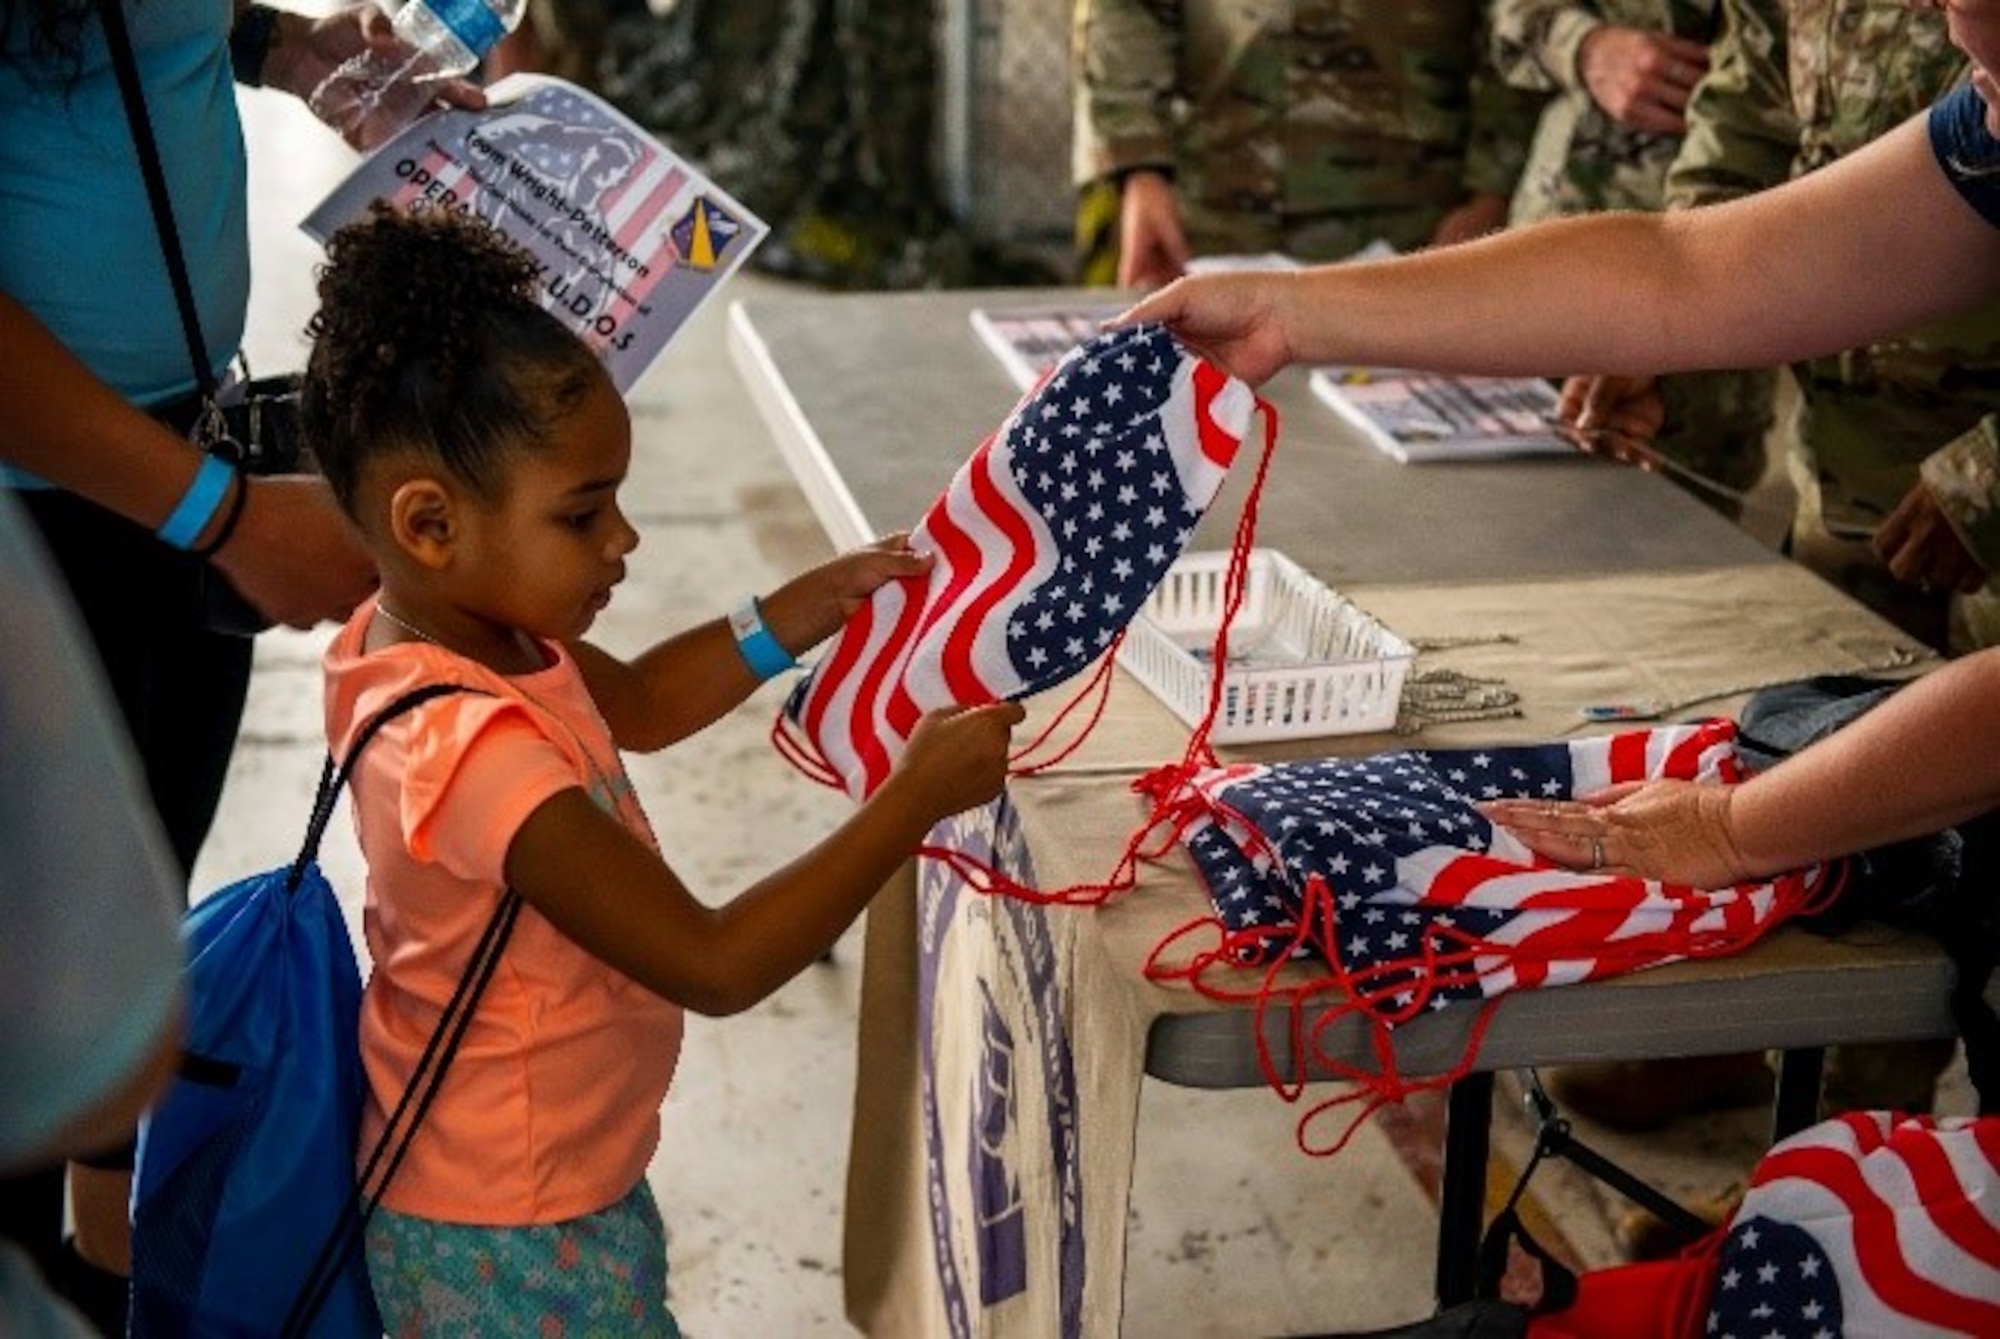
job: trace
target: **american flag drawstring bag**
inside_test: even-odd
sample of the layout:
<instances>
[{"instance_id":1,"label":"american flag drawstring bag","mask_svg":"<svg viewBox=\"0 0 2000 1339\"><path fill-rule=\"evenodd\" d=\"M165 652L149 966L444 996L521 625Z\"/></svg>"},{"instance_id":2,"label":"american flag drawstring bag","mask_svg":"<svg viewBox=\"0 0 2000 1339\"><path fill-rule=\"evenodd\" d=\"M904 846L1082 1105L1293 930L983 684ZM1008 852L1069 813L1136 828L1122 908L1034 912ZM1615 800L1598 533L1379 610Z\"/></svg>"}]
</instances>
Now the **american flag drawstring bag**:
<instances>
[{"instance_id":1,"label":"american flag drawstring bag","mask_svg":"<svg viewBox=\"0 0 2000 1339\"><path fill-rule=\"evenodd\" d=\"M1425 751L1200 770L1165 767L1140 783L1172 822L1210 891L1214 912L1164 940L1146 967L1155 980L1182 980L1212 997L1290 1007L1312 1030L1354 1015L1376 1031L1380 1068L1367 1070L1315 1049L1309 1035L1297 1036L1292 1072L1279 1074L1266 1053L1267 1078L1279 1092L1296 1097L1310 1066L1360 1085L1310 1110L1299 1127L1302 1148L1319 1113L1352 1102L1364 1103L1359 1117L1414 1090L1448 1084L1471 1068L1479 1032L1454 1072L1409 1084L1397 1073L1386 1034L1398 1025L1454 1002L1491 1001L1508 992L1594 980L1669 962L1739 952L1781 922L1815 907L1833 880L1819 867L1717 890L1699 890L1626 875L1569 870L1537 857L1472 806L1500 797L1570 799L1621 782L1660 777L1727 783L1740 779L1733 723L1713 720L1540 745ZM1282 978L1275 968L1295 958L1312 964Z\"/></svg>"},{"instance_id":2,"label":"american flag drawstring bag","mask_svg":"<svg viewBox=\"0 0 2000 1339\"><path fill-rule=\"evenodd\" d=\"M1158 325L1111 330L1072 350L1015 408L964 464L910 535L913 549L937 557L928 575L886 584L856 613L790 695L779 717L773 740L803 771L861 800L885 779L922 714L933 709L1023 698L1053 687L1102 660L1180 553L1223 482L1257 408L1272 414L1247 385L1186 350Z\"/></svg>"},{"instance_id":3,"label":"american flag drawstring bag","mask_svg":"<svg viewBox=\"0 0 2000 1339\"><path fill-rule=\"evenodd\" d=\"M1722 1246L1706 1329L1709 1334L1890 1335L2000 1335L2000 1117L1935 1119L1876 1111L1852 1113L1814 1126L1778 1144L1759 1163Z\"/></svg>"},{"instance_id":4,"label":"american flag drawstring bag","mask_svg":"<svg viewBox=\"0 0 2000 1339\"><path fill-rule=\"evenodd\" d=\"M2000 1116L1937 1118L1864 1110L1825 1120L1778 1143L1758 1162L1743 1201L1726 1226L1673 1259L1595 1270L1577 1276L1576 1296L1564 1307L1530 1318L1527 1339L1595 1339L1608 1334L1640 1339L1701 1339L1716 1336L1840 1339L1844 1336L1979 1336L2000 1334Z\"/></svg>"}]
</instances>

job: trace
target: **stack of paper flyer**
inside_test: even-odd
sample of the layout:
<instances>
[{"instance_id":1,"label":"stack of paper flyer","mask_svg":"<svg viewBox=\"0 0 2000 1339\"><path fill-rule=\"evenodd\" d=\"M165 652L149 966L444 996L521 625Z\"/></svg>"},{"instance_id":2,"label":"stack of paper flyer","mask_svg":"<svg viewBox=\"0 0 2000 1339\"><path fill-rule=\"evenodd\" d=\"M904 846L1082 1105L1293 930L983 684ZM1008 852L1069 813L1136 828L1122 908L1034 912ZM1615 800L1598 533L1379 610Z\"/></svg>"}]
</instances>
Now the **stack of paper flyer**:
<instances>
[{"instance_id":1,"label":"stack of paper flyer","mask_svg":"<svg viewBox=\"0 0 2000 1339\"><path fill-rule=\"evenodd\" d=\"M1123 309L1123 304L1081 305L999 309L974 309L969 315L974 330L1021 390L1030 389L1072 349L1102 332L1102 323Z\"/></svg>"},{"instance_id":2,"label":"stack of paper flyer","mask_svg":"<svg viewBox=\"0 0 2000 1339\"><path fill-rule=\"evenodd\" d=\"M1403 370L1325 367L1313 370L1309 381L1317 396L1363 432L1375 446L1403 464L1538 455L1567 455L1578 448L1556 430L1557 390L1542 379L1453 376Z\"/></svg>"},{"instance_id":3,"label":"stack of paper flyer","mask_svg":"<svg viewBox=\"0 0 2000 1339\"><path fill-rule=\"evenodd\" d=\"M539 75L514 75L490 85L485 110L444 109L423 117L374 151L300 226L322 244L339 226L363 216L374 200L459 211L478 217L528 251L539 267L542 305L565 321L602 357L615 384L625 392L699 307L721 286L765 236L767 225L706 177L597 95L563 81Z\"/></svg>"}]
</instances>

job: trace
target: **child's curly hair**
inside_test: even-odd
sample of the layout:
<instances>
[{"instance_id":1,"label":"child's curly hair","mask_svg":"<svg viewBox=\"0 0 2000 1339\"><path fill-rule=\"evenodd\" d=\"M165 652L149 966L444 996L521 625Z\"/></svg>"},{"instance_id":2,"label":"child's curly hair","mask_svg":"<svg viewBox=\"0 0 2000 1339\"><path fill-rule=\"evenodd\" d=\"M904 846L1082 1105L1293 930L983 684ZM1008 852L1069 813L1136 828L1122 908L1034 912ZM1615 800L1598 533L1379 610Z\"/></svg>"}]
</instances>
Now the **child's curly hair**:
<instances>
[{"instance_id":1,"label":"child's curly hair","mask_svg":"<svg viewBox=\"0 0 2000 1339\"><path fill-rule=\"evenodd\" d=\"M354 515L362 464L374 454L408 451L430 456L485 498L501 496L506 454L546 443L553 426L570 413L604 371L594 354L577 335L535 302L536 264L526 253L475 218L439 208L402 211L379 201L366 216L333 233L316 284L320 307L306 328L313 341L301 396L302 432L342 507Z\"/></svg>"}]
</instances>

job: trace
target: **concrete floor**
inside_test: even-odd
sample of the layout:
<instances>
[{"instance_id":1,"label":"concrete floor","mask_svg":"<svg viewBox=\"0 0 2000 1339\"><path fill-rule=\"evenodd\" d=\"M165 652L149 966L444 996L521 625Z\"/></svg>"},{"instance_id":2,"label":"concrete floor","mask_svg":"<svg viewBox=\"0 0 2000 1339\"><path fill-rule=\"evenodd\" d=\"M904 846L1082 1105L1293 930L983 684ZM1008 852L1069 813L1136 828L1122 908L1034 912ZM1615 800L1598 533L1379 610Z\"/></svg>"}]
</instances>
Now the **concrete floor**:
<instances>
[{"instance_id":1,"label":"concrete floor","mask_svg":"<svg viewBox=\"0 0 2000 1339\"><path fill-rule=\"evenodd\" d=\"M1309 1160L1292 1146L1293 1111L1268 1092L1197 1093L1150 1084L1143 1098L1124 1334L1276 1334L1385 1326L1426 1315L1432 1294L1434 1111L1375 1122L1337 1159ZM722 1022L692 1018L679 1079L663 1110L663 1144L650 1172L671 1230L674 1308L691 1336L842 1334L840 1235L861 959L858 927L829 963L811 969L750 1014ZM645 539L595 639L630 652L775 583L828 550L726 355L719 302L684 332L632 394L638 446L625 504ZM665 755L635 760L632 772L671 862L705 898L722 899L841 819L846 802L796 776L766 739L781 689L772 686L703 736ZM200 890L288 857L303 824L322 749L318 661L328 630L261 637L250 707L216 834L195 873ZM294 225L354 161L286 98L246 92L256 217L256 288L249 347L253 368L271 372L300 365L316 248ZM1641 1142L1579 1127L1578 1134L1675 1194L1701 1193L1739 1175L1759 1149L1762 1114L1753 1110L1685 1124ZM1593 1265L1614 1260L1611 1227L1623 1203L1557 1164L1536 1177L1537 1201L1576 1258ZM1529 1140L1511 1079L1503 1081L1495 1148L1517 1166ZM325 856L337 887L358 898L360 870L345 823L336 821ZM722 299L770 290L775 281L741 275Z\"/></svg>"}]
</instances>

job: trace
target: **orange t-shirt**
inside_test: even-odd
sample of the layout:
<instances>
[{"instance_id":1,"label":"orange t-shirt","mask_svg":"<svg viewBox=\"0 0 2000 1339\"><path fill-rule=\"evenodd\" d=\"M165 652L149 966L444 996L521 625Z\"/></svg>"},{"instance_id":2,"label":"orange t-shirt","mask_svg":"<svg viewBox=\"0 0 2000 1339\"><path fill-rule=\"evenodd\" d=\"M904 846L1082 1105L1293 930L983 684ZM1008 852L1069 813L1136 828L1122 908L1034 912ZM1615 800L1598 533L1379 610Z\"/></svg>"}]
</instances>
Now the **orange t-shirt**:
<instances>
[{"instance_id":1,"label":"orange t-shirt","mask_svg":"<svg viewBox=\"0 0 2000 1339\"><path fill-rule=\"evenodd\" d=\"M374 966L363 999L359 1042L370 1088L359 1151L372 1151L499 901L508 846L527 816L557 792L579 785L647 844L658 847L611 739L571 656L551 643L547 670L509 678L432 644L402 643L364 656L360 648L376 604L362 604L325 656L327 734L336 756L344 756L359 726L401 694L429 683L459 683L480 691L432 699L385 727L364 752L350 785L352 811L367 869L363 925ZM383 1202L393 1210L437 1220L503 1226L561 1221L607 1207L638 1183L658 1142L660 1109L680 1051L684 1012L575 945L531 907L524 906L444 1083Z\"/></svg>"}]
</instances>

